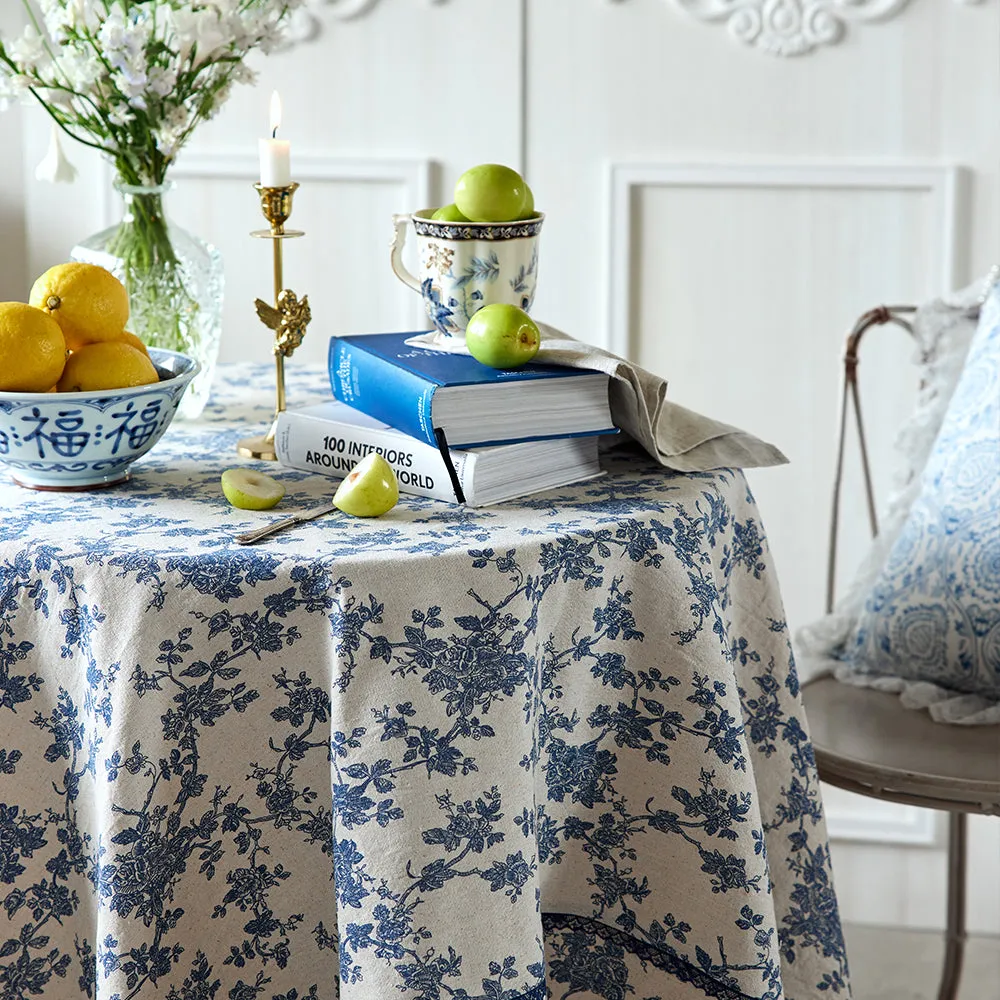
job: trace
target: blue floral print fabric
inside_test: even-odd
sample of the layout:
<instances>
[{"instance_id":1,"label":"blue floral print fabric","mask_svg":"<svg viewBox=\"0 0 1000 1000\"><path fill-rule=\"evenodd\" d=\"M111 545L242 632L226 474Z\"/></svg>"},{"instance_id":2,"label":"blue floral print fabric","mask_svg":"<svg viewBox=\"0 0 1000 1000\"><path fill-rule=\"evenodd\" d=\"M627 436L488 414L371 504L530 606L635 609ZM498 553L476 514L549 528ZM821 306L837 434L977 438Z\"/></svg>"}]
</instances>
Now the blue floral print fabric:
<instances>
[{"instance_id":1,"label":"blue floral print fabric","mask_svg":"<svg viewBox=\"0 0 1000 1000\"><path fill-rule=\"evenodd\" d=\"M280 509L261 513L234 510L220 496L219 474L239 462L234 444L264 425L271 397L266 366L230 366L200 422L173 424L123 487L83 494L33 492L0 482L0 998L122 1000L462 1000L847 997L850 991L819 788L777 583L757 509L741 472L672 474L627 449L609 458L606 478L475 511L408 496L382 519L361 520L334 513L246 548L231 535L330 498L333 481L265 465L289 487ZM289 373L289 397L296 406L323 398L319 369Z\"/></svg>"},{"instance_id":2,"label":"blue floral print fabric","mask_svg":"<svg viewBox=\"0 0 1000 1000\"><path fill-rule=\"evenodd\" d=\"M1000 707L1000 285L996 285L983 307L964 367L922 477L921 490L871 592L844 655L853 670L865 675L886 675L910 681L926 682L946 691L980 696L986 704Z\"/></svg>"}]
</instances>

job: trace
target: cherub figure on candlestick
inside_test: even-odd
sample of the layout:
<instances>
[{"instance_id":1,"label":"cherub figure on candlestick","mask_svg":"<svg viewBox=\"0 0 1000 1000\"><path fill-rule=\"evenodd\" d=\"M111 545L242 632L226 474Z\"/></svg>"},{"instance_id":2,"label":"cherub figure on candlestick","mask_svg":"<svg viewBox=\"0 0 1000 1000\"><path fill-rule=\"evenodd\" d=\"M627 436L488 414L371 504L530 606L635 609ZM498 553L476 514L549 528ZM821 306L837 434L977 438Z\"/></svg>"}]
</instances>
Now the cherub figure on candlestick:
<instances>
[{"instance_id":1,"label":"cherub figure on candlestick","mask_svg":"<svg viewBox=\"0 0 1000 1000\"><path fill-rule=\"evenodd\" d=\"M257 313L262 322L269 328L275 331L274 353L283 357L290 357L296 348L301 345L307 326L311 320L311 311L306 294L300 302L292 289L283 289L279 295L276 308L258 298L255 303Z\"/></svg>"}]
</instances>

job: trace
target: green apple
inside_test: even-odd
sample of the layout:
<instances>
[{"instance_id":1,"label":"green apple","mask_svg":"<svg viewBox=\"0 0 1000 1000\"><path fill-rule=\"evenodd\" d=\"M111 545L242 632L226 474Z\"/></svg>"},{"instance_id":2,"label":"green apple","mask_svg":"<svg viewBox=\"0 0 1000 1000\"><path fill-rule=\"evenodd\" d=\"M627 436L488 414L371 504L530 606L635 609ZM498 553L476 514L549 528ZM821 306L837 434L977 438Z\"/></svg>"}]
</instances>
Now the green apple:
<instances>
[{"instance_id":1,"label":"green apple","mask_svg":"<svg viewBox=\"0 0 1000 1000\"><path fill-rule=\"evenodd\" d=\"M466 216L462 214L454 203L439 208L432 214L431 219L435 221L457 222L457 223L470 221Z\"/></svg>"},{"instance_id":2,"label":"green apple","mask_svg":"<svg viewBox=\"0 0 1000 1000\"><path fill-rule=\"evenodd\" d=\"M533 193L529 185L525 184L526 197L525 198L525 204L522 210L521 219L529 219L535 215L535 209Z\"/></svg>"},{"instance_id":3,"label":"green apple","mask_svg":"<svg viewBox=\"0 0 1000 1000\"><path fill-rule=\"evenodd\" d=\"M464 172L457 181L454 193L454 204L469 220L477 222L504 222L516 220L522 217L525 204L527 186L519 173L511 168L498 164L480 164Z\"/></svg>"},{"instance_id":4,"label":"green apple","mask_svg":"<svg viewBox=\"0 0 1000 1000\"><path fill-rule=\"evenodd\" d=\"M393 469L379 453L371 452L354 467L335 492L333 502L342 512L359 517L375 517L384 514L395 506L399 498L398 484Z\"/></svg>"},{"instance_id":5,"label":"green apple","mask_svg":"<svg viewBox=\"0 0 1000 1000\"><path fill-rule=\"evenodd\" d=\"M501 303L493 303L482 307L471 318L465 331L465 342L470 354L484 365L499 369L512 369L528 363L538 352L541 339L539 328L526 312L514 305Z\"/></svg>"},{"instance_id":6,"label":"green apple","mask_svg":"<svg viewBox=\"0 0 1000 1000\"><path fill-rule=\"evenodd\" d=\"M223 471L221 478L222 491L233 507L250 510L263 510L273 508L285 495L285 487L277 480L263 473L247 468L234 468Z\"/></svg>"}]
</instances>

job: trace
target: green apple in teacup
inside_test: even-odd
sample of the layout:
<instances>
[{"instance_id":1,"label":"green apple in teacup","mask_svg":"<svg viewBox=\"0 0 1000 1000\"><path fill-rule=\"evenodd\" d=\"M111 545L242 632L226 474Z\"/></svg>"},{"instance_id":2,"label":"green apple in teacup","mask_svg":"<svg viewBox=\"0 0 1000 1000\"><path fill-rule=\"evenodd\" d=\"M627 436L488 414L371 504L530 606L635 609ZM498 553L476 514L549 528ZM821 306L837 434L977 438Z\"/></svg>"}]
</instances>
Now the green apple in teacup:
<instances>
[{"instance_id":1,"label":"green apple in teacup","mask_svg":"<svg viewBox=\"0 0 1000 1000\"><path fill-rule=\"evenodd\" d=\"M453 202L451 204L440 207L432 214L431 219L434 221L440 221L461 223L470 221L457 207Z\"/></svg>"},{"instance_id":2,"label":"green apple in teacup","mask_svg":"<svg viewBox=\"0 0 1000 1000\"><path fill-rule=\"evenodd\" d=\"M333 504L343 512L357 517L377 517L387 512L395 506L399 498L398 483L393 469L378 452L371 452L355 466L339 486L333 497Z\"/></svg>"},{"instance_id":3,"label":"green apple in teacup","mask_svg":"<svg viewBox=\"0 0 1000 1000\"><path fill-rule=\"evenodd\" d=\"M504 222L518 220L524 217L527 195L527 184L518 172L504 165L488 163L475 166L465 171L458 179L454 193L454 202L460 212L473 222Z\"/></svg>"},{"instance_id":4,"label":"green apple in teacup","mask_svg":"<svg viewBox=\"0 0 1000 1000\"><path fill-rule=\"evenodd\" d=\"M492 303L481 308L470 319L465 332L465 343L470 354L484 365L499 369L511 369L519 367L532 360L539 350L541 339L539 328L526 312L516 306L502 303Z\"/></svg>"},{"instance_id":5,"label":"green apple in teacup","mask_svg":"<svg viewBox=\"0 0 1000 1000\"><path fill-rule=\"evenodd\" d=\"M224 495L231 505L239 509L254 510L263 510L273 508L285 495L285 487L278 481L272 477L249 468L234 468L223 471L221 478L221 484Z\"/></svg>"}]
</instances>

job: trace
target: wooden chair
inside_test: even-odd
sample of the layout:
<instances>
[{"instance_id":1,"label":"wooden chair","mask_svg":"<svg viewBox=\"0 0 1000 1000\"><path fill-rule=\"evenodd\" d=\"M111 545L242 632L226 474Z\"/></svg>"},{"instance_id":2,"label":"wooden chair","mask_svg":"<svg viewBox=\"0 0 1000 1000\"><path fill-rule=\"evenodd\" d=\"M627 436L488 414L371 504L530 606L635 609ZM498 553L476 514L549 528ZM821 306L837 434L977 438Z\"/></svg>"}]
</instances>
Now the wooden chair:
<instances>
[{"instance_id":1,"label":"wooden chair","mask_svg":"<svg viewBox=\"0 0 1000 1000\"><path fill-rule=\"evenodd\" d=\"M903 708L898 695L847 685L825 676L803 686L803 696L821 779L843 789L879 799L948 812L947 912L944 961L937 1000L956 1000L961 974L966 933L967 815L974 813L1000 816L1000 734L996 726L959 726L934 723L926 712ZM839 435L831 520L827 583L827 613L833 609L840 501L848 409L854 410L872 536L878 531L873 488L861 414L857 379L858 350L863 334L872 326L894 323L913 333L908 318L916 309L907 306L880 307L862 315L847 338L839 422Z\"/></svg>"}]
</instances>

